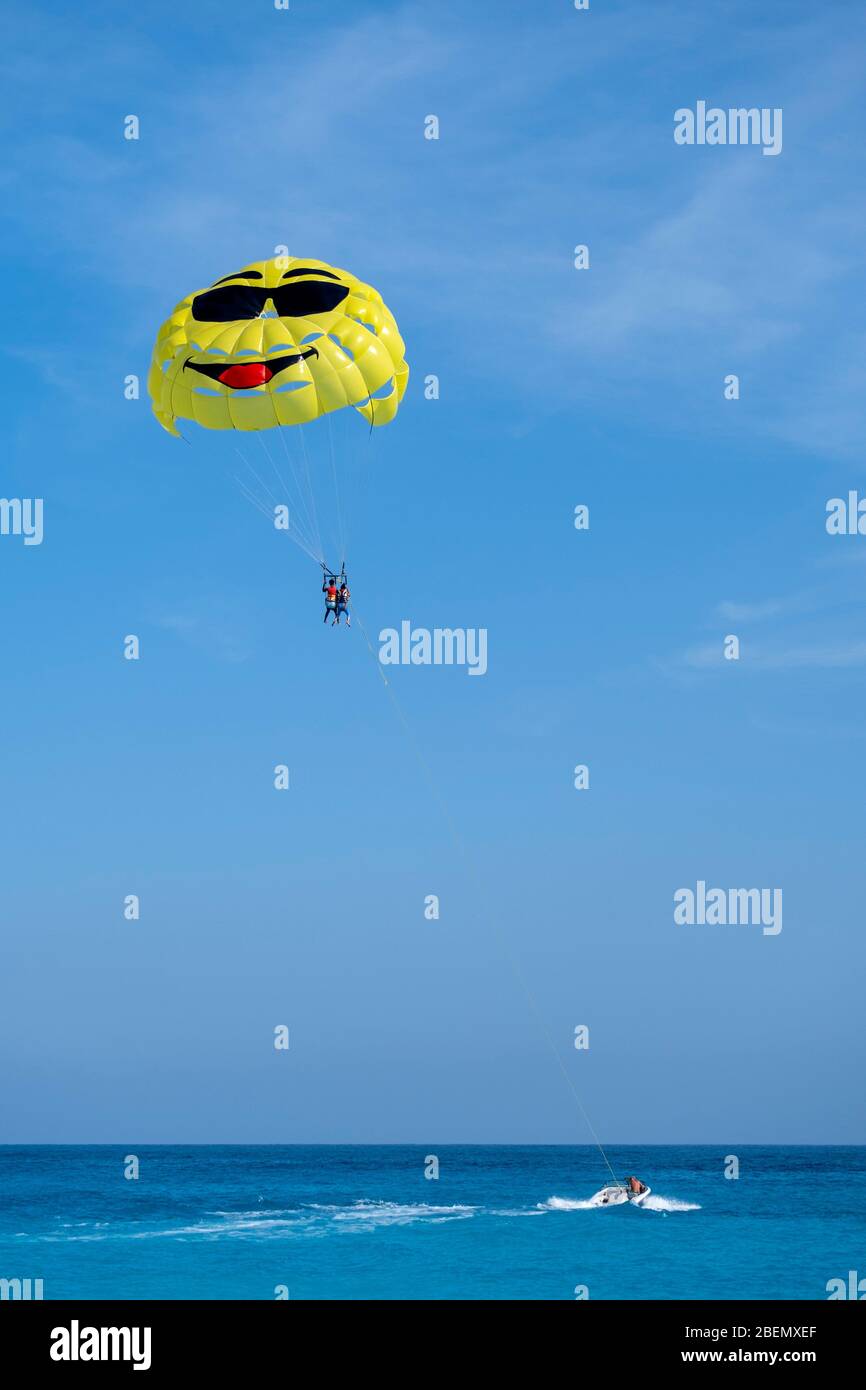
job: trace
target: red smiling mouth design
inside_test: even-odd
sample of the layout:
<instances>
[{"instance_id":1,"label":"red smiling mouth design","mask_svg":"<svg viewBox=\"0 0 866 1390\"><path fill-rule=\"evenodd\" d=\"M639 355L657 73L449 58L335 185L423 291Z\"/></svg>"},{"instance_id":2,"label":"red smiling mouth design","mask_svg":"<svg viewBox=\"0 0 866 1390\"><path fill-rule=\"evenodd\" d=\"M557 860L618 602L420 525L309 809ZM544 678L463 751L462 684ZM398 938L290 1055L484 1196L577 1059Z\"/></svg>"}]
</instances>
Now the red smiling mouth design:
<instances>
[{"instance_id":1,"label":"red smiling mouth design","mask_svg":"<svg viewBox=\"0 0 866 1390\"><path fill-rule=\"evenodd\" d=\"M264 362L243 365L239 364L231 366L220 373L218 380L229 387L236 388L247 388L262 384L271 379L274 374L271 368Z\"/></svg>"},{"instance_id":2,"label":"red smiling mouth design","mask_svg":"<svg viewBox=\"0 0 866 1390\"><path fill-rule=\"evenodd\" d=\"M304 351L286 355L266 361L259 361L226 364L196 363L190 357L184 364L184 370L190 368L232 389L248 389L265 384L282 371L306 358L318 356L318 352L313 346Z\"/></svg>"}]
</instances>

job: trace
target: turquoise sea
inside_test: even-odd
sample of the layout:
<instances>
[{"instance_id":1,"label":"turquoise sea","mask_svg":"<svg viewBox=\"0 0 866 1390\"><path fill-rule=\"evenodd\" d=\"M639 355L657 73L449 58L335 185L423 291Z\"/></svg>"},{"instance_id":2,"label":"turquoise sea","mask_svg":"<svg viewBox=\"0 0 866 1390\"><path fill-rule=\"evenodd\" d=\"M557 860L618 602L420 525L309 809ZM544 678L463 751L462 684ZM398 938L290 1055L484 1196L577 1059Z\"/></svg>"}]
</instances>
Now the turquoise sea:
<instances>
[{"instance_id":1,"label":"turquoise sea","mask_svg":"<svg viewBox=\"0 0 866 1390\"><path fill-rule=\"evenodd\" d=\"M827 1281L857 1270L866 1277L866 1147L620 1147L607 1151L618 1177L635 1172L653 1188L647 1207L586 1208L585 1201L610 1179L596 1148L556 1146L431 1146L0 1147L0 1279L41 1279L44 1299L274 1299L282 1287L291 1299L573 1299L579 1285L594 1299L827 1299ZM739 1157L739 1179L724 1177L728 1153ZM127 1154L138 1159L138 1178L125 1178ZM439 1178L425 1178L428 1157L437 1157Z\"/></svg>"}]
</instances>

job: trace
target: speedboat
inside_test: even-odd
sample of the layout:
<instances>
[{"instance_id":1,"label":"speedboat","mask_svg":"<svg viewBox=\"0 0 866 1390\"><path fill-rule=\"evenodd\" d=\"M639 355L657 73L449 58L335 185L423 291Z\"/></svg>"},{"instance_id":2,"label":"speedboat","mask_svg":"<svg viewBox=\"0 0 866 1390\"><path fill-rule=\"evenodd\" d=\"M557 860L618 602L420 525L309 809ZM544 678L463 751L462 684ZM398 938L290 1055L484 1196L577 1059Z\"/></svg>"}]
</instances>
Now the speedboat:
<instances>
[{"instance_id":1,"label":"speedboat","mask_svg":"<svg viewBox=\"0 0 866 1390\"><path fill-rule=\"evenodd\" d=\"M597 1207L624 1204L630 1202L640 1206L650 1194L651 1189L646 1185L641 1193L632 1194L627 1187L620 1185L611 1185L603 1188L590 1199L590 1206Z\"/></svg>"},{"instance_id":2,"label":"speedboat","mask_svg":"<svg viewBox=\"0 0 866 1390\"><path fill-rule=\"evenodd\" d=\"M590 1199L590 1205L596 1207L622 1204L628 1201L628 1193L626 1187L616 1186L605 1186Z\"/></svg>"}]
</instances>

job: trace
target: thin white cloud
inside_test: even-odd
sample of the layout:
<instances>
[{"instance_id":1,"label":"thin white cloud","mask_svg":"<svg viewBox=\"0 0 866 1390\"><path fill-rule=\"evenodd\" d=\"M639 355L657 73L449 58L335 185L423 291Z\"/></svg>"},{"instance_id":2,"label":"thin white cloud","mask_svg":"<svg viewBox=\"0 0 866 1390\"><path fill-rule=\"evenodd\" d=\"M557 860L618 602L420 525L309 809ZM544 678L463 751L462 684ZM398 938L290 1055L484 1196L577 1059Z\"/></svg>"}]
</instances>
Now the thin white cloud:
<instances>
[{"instance_id":1,"label":"thin white cloud","mask_svg":"<svg viewBox=\"0 0 866 1390\"><path fill-rule=\"evenodd\" d=\"M770 619L803 614L812 612L821 607L821 601L813 594L798 594L785 598L773 598L749 602L726 600L720 602L715 609L720 618L733 622L757 622Z\"/></svg>"},{"instance_id":2,"label":"thin white cloud","mask_svg":"<svg viewBox=\"0 0 866 1390\"><path fill-rule=\"evenodd\" d=\"M838 669L866 666L866 642L857 638L807 642L797 645L774 644L764 641L749 641L741 644L739 660L734 664L725 657L722 640L693 647L683 652L672 664L668 662L666 670L686 669L698 672L729 667L733 664L746 671L779 671L799 669Z\"/></svg>"},{"instance_id":3,"label":"thin white cloud","mask_svg":"<svg viewBox=\"0 0 866 1390\"><path fill-rule=\"evenodd\" d=\"M811 668L818 669L834 669L866 666L866 641L854 639L835 643L805 645L797 647L757 650L753 664L763 670L787 670Z\"/></svg>"},{"instance_id":4,"label":"thin white cloud","mask_svg":"<svg viewBox=\"0 0 866 1390\"><path fill-rule=\"evenodd\" d=\"M222 599L214 598L209 600L187 600L180 607L152 614L151 619L154 626L171 633L186 645L208 654L217 661L235 664L247 660L251 654L249 644L240 628L243 622Z\"/></svg>"}]
</instances>

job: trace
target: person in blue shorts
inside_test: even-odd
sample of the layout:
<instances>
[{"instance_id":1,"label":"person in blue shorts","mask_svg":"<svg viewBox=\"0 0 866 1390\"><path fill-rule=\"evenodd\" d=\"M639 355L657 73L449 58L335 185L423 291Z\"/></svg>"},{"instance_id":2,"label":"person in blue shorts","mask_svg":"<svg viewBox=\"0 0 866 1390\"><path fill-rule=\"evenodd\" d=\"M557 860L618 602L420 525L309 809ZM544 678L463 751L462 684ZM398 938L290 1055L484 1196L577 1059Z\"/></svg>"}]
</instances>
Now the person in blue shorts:
<instances>
[{"instance_id":1,"label":"person in blue shorts","mask_svg":"<svg viewBox=\"0 0 866 1390\"><path fill-rule=\"evenodd\" d=\"M345 615L346 621L346 626L350 627L351 623L348 607L350 596L350 592L344 575L337 594L336 622L339 626L341 615Z\"/></svg>"}]
</instances>

